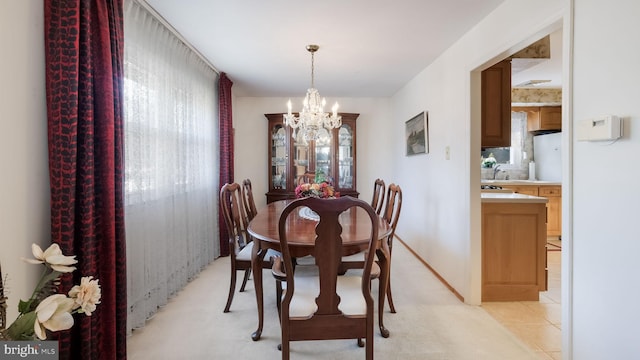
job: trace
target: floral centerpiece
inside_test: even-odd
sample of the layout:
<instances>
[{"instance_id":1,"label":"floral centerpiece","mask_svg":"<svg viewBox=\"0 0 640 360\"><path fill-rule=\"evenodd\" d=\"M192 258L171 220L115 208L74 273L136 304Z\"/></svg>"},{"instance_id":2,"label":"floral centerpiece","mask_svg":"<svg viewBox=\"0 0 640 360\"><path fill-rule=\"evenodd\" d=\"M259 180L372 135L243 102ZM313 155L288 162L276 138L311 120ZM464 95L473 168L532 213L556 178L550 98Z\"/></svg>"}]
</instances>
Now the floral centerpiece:
<instances>
[{"instance_id":1,"label":"floral centerpiece","mask_svg":"<svg viewBox=\"0 0 640 360\"><path fill-rule=\"evenodd\" d=\"M319 183L304 183L297 186L295 190L295 194L296 198L310 197L325 198L330 198L337 197L334 187L327 182L323 182Z\"/></svg>"},{"instance_id":2,"label":"floral centerpiece","mask_svg":"<svg viewBox=\"0 0 640 360\"><path fill-rule=\"evenodd\" d=\"M70 329L74 324L73 313L83 313L89 316L95 311L96 305L100 304L101 290L97 280L90 276L81 278L80 285L76 285L66 294L57 294L56 290L60 277L64 273L70 273L77 269L73 266L77 263L75 256L64 256L58 244L54 243L44 251L36 244L32 244L32 252L35 259L22 259L28 263L44 265L43 273L30 298L26 301L20 300L18 307L19 314L15 321L5 329L0 329L0 339L7 340L33 340L37 338L44 341L47 337L47 331L58 331Z\"/></svg>"}]
</instances>

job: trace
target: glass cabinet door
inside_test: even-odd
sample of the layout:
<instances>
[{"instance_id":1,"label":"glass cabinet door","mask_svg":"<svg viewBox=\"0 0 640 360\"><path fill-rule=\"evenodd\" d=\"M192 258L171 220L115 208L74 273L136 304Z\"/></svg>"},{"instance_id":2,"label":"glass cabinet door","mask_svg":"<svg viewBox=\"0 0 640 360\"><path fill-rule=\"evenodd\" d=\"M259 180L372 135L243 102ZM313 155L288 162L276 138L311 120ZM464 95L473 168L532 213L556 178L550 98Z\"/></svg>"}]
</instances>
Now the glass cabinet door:
<instances>
[{"instance_id":1,"label":"glass cabinet door","mask_svg":"<svg viewBox=\"0 0 640 360\"><path fill-rule=\"evenodd\" d=\"M336 180L334 179L327 179L332 176L331 171L331 159L332 155L331 146L331 134L326 129L322 129L319 131L324 132L319 139L315 140L315 167L316 179Z\"/></svg>"},{"instance_id":2,"label":"glass cabinet door","mask_svg":"<svg viewBox=\"0 0 640 360\"><path fill-rule=\"evenodd\" d=\"M272 146L271 153L272 156L271 161L271 169L272 185L273 189L286 189L287 185L287 165L286 130L283 125L275 125L272 129L271 148Z\"/></svg>"},{"instance_id":3,"label":"glass cabinet door","mask_svg":"<svg viewBox=\"0 0 640 360\"><path fill-rule=\"evenodd\" d=\"M294 187L298 178L298 177L302 175L309 170L309 162L310 158L309 149L309 144L305 141L301 132L296 132L296 137L294 138L293 157L293 171Z\"/></svg>"},{"instance_id":4,"label":"glass cabinet door","mask_svg":"<svg viewBox=\"0 0 640 360\"><path fill-rule=\"evenodd\" d=\"M354 165L353 157L354 153L353 144L353 130L349 124L343 124L338 132L338 172L336 181L336 185L340 188L345 189L351 189L355 188L355 184L353 183Z\"/></svg>"}]
</instances>

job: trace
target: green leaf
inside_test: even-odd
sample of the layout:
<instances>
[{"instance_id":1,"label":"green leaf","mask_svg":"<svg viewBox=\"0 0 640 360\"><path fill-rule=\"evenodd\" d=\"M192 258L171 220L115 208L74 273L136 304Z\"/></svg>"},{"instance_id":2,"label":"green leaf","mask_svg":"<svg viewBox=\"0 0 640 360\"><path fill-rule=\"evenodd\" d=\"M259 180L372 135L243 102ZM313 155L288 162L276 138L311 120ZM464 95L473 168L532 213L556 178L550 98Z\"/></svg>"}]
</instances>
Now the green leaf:
<instances>
[{"instance_id":1,"label":"green leaf","mask_svg":"<svg viewBox=\"0 0 640 360\"><path fill-rule=\"evenodd\" d=\"M34 324L36 319L36 315L35 311L33 311L19 316L11 325L7 330L7 334L11 340L32 340L34 336Z\"/></svg>"},{"instance_id":2,"label":"green leaf","mask_svg":"<svg viewBox=\"0 0 640 360\"><path fill-rule=\"evenodd\" d=\"M19 314L24 314L30 311L30 308L33 301L33 299L28 300L30 301L25 301L21 300L19 301L18 310L21 313Z\"/></svg>"},{"instance_id":3,"label":"green leaf","mask_svg":"<svg viewBox=\"0 0 640 360\"><path fill-rule=\"evenodd\" d=\"M36 292L40 291L42 288L50 282L55 280L60 277L61 273L57 271L52 271L52 272L48 274L43 276L43 277L38 285L40 285L36 288Z\"/></svg>"}]
</instances>

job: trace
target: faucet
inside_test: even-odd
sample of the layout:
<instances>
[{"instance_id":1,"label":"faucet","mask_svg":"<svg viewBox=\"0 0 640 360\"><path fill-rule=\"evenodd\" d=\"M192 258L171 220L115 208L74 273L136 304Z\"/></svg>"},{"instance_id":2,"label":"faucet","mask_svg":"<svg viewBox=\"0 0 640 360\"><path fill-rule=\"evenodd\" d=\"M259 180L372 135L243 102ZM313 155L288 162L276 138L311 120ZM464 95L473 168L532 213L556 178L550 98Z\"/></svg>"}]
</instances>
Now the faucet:
<instances>
[{"instance_id":1,"label":"faucet","mask_svg":"<svg viewBox=\"0 0 640 360\"><path fill-rule=\"evenodd\" d=\"M499 169L500 167L500 165L496 165L493 169L493 179L496 180L496 174L501 171L503 171Z\"/></svg>"}]
</instances>

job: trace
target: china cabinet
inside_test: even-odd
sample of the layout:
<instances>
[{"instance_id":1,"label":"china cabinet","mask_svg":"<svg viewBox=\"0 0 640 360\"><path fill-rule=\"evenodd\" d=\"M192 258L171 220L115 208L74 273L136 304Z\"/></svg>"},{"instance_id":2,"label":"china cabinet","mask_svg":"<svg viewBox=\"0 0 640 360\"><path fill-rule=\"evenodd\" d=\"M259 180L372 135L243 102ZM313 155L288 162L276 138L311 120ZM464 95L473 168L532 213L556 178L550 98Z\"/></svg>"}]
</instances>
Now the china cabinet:
<instances>
[{"instance_id":1,"label":"china cabinet","mask_svg":"<svg viewBox=\"0 0 640 360\"><path fill-rule=\"evenodd\" d=\"M300 133L293 139L294 129L284 125L283 120L283 113L265 114L269 123L268 140L269 148L268 152L269 190L266 195L268 203L278 200L294 198L298 178L306 173L321 173L331 179L335 189L342 196L352 196L356 197L360 194L356 191L356 120L359 114L351 113L338 113L343 118L341 127L327 132L326 139L305 142Z\"/></svg>"}]
</instances>

